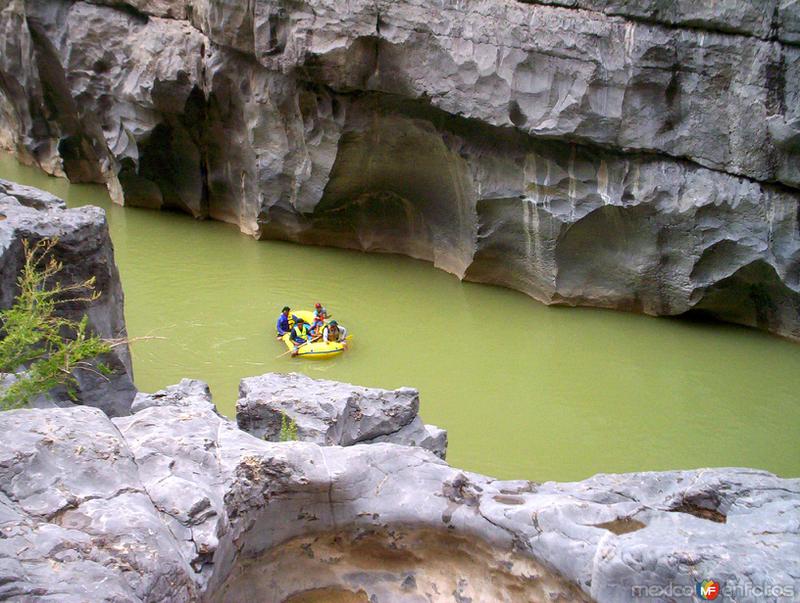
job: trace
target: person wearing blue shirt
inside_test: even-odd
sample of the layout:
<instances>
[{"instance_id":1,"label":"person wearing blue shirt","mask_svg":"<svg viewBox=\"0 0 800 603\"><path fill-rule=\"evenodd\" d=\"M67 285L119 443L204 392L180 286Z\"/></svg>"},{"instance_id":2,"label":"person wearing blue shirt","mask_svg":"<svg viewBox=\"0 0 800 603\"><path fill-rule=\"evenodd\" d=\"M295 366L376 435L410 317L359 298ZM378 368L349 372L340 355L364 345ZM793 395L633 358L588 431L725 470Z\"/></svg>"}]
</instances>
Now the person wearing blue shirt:
<instances>
[{"instance_id":1,"label":"person wearing blue shirt","mask_svg":"<svg viewBox=\"0 0 800 603\"><path fill-rule=\"evenodd\" d=\"M278 338L282 337L289 332L294 324L298 322L298 319L295 315L291 314L291 309L287 306L285 306L277 320L276 328Z\"/></svg>"}]
</instances>

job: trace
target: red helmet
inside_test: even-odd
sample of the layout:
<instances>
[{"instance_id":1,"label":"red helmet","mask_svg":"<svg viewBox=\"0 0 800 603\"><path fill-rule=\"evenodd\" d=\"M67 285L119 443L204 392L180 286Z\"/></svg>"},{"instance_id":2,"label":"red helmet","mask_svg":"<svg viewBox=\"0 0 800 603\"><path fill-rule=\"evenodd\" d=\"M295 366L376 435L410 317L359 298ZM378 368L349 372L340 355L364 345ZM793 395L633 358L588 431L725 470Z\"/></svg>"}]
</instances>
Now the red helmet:
<instances>
[{"instance_id":1,"label":"red helmet","mask_svg":"<svg viewBox=\"0 0 800 603\"><path fill-rule=\"evenodd\" d=\"M322 308L321 303L318 302L315 304L315 308Z\"/></svg>"}]
</instances>

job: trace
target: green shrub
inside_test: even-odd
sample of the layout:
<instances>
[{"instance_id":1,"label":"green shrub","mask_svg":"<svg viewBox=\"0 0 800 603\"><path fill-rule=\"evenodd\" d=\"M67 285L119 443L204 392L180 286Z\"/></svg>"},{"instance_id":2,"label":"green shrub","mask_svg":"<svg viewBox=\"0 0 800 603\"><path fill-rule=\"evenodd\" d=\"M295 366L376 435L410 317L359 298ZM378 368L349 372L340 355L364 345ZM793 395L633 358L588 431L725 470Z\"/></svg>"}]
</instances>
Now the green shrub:
<instances>
[{"instance_id":1,"label":"green shrub","mask_svg":"<svg viewBox=\"0 0 800 603\"><path fill-rule=\"evenodd\" d=\"M279 437L279 441L283 442L292 441L298 441L297 427L296 422L285 414L281 412L281 428Z\"/></svg>"},{"instance_id":2,"label":"green shrub","mask_svg":"<svg viewBox=\"0 0 800 603\"><path fill-rule=\"evenodd\" d=\"M60 385L66 385L68 394L74 400L76 380L72 371L85 370L106 376L111 370L103 364L92 366L87 360L109 352L118 342L109 342L89 332L87 314L77 321L56 315L56 307L68 303L93 303L101 294L95 290L95 277L79 283L64 285L54 280L64 266L50 255L57 241L53 239L44 239L31 247L28 241L23 241L25 258L23 267L17 281L20 291L12 307L0 312L0 372L11 373L22 370L26 371L18 375L19 379L0 394L0 408L7 409L22 407L33 397Z\"/></svg>"}]
</instances>

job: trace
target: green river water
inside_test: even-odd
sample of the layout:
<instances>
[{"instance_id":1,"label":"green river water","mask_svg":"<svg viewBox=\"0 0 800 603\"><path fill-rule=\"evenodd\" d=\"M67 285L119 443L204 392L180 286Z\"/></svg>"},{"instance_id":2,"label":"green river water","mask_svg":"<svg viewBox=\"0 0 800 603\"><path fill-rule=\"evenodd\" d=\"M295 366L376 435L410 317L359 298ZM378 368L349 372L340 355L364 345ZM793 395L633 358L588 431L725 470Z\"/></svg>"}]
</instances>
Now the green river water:
<instances>
[{"instance_id":1,"label":"green river water","mask_svg":"<svg viewBox=\"0 0 800 603\"><path fill-rule=\"evenodd\" d=\"M227 224L197 221L181 215L111 205L103 187L71 184L17 164L13 158L0 155L0 176L54 192L74 206L90 203L106 208L125 294L125 312L130 336L157 335L166 338L133 344L135 382L142 391L153 391L188 376L208 381L220 411L233 417L239 379L271 371L297 371L315 377L390 388L406 385L420 389L423 420L449 429L449 460L454 466L504 478L573 480L597 473L721 466L747 466L767 469L783 476L800 476L800 346L746 328L654 318L602 310L546 307L515 291L463 282L425 263L401 257L253 240ZM285 349L272 335L280 307L308 308L319 299L354 335L352 349L337 359L316 362L279 356Z\"/></svg>"}]
</instances>

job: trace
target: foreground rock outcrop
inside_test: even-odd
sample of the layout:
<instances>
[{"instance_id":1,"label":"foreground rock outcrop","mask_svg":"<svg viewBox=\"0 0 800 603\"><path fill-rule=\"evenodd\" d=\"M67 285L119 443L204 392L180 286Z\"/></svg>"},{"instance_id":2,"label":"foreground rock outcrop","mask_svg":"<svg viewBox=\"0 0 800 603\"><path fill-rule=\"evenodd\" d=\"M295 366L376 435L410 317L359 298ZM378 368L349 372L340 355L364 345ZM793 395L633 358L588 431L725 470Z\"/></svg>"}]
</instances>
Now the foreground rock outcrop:
<instances>
[{"instance_id":1,"label":"foreground rock outcrop","mask_svg":"<svg viewBox=\"0 0 800 603\"><path fill-rule=\"evenodd\" d=\"M732 592L800 592L800 480L786 480L758 470L724 469L598 476L576 483L501 481L457 470L423 449L383 443L339 447L300 442L272 443L252 437L218 414L203 396L202 384L183 383L186 397L165 392L132 416L110 420L95 408L18 410L0 414L0 506L0 597L127 601L252 600L253 592L268 601L329 601L336 596L355 601L577 600L624 601L644 592L644 600L693 600L696 582L712 577ZM736 600L755 601L759 595L739 595Z\"/></svg>"},{"instance_id":2,"label":"foreground rock outcrop","mask_svg":"<svg viewBox=\"0 0 800 603\"><path fill-rule=\"evenodd\" d=\"M169 0L77 2L6 0L0 13L0 144L24 159L76 181L105 182L116 202L173 209L235 223L252 236L404 254L425 259L463 278L513 287L546 303L592 305L666 316L695 312L800 339L800 4L794 1L728 0L714 3L598 0L450 0L435 3L407 0L234 2Z\"/></svg>"},{"instance_id":3,"label":"foreground rock outcrop","mask_svg":"<svg viewBox=\"0 0 800 603\"><path fill-rule=\"evenodd\" d=\"M102 337L111 339L127 337L123 311L123 294L104 212L98 207L67 208L62 200L41 190L0 180L0 308L10 307L19 291L17 279L24 262L23 239L33 244L44 239L57 239L58 243L53 250L53 256L64 264L59 276L64 283L77 283L93 277L100 297L92 303L73 301L58 305L58 311L75 320L87 314L90 328ZM77 381L78 403L99 407L112 417L128 413L136 391L131 380L132 373L129 349L126 344L116 346L111 353L100 359L112 371L108 376L98 371L77 370L73 373ZM71 406L72 402L64 392L55 391L47 403Z\"/></svg>"},{"instance_id":4,"label":"foreground rock outcrop","mask_svg":"<svg viewBox=\"0 0 800 603\"><path fill-rule=\"evenodd\" d=\"M348 446L360 443L387 442L410 446L419 446L445 459L447 444L447 432L433 425L425 425L419 416L419 391L405 387L390 391L377 388L367 388L334 381L312 379L301 374L269 373L261 376L242 379L240 386L240 397L236 404L236 420L239 428L256 437L278 442L284 416L296 426L298 439L322 445Z\"/></svg>"},{"instance_id":5,"label":"foreground rock outcrop","mask_svg":"<svg viewBox=\"0 0 800 603\"><path fill-rule=\"evenodd\" d=\"M164 522L143 484L135 458L114 425L98 408L78 407L70 409L6 411L0 414L5 436L0 444L0 552L0 597L7 598L70 601L125 601L190 600L196 597L196 587L174 537Z\"/></svg>"}]
</instances>

